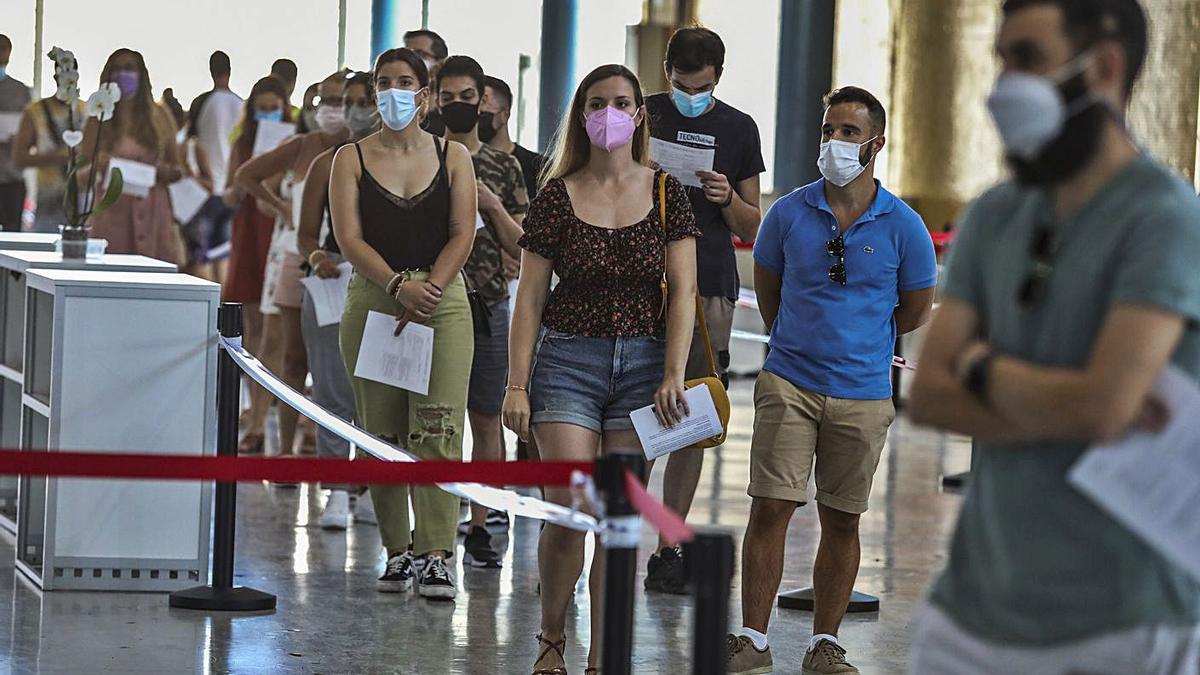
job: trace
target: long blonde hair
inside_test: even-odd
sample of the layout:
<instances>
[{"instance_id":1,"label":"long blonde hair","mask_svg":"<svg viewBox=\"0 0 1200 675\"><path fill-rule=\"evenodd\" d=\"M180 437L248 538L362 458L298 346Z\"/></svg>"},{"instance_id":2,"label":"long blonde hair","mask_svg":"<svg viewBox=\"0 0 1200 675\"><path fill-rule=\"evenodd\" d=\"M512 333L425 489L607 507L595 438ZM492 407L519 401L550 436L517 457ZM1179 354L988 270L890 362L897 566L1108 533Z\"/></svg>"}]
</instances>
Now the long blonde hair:
<instances>
[{"instance_id":1,"label":"long blonde hair","mask_svg":"<svg viewBox=\"0 0 1200 675\"><path fill-rule=\"evenodd\" d=\"M610 64L598 67L589 73L579 85L552 141L553 148L549 161L538 179L540 189L556 178L561 178L581 169L588 162L592 146L583 123L587 92L597 82L613 77L623 77L632 85L636 105L640 110L644 104L644 96L637 76L624 65ZM650 133L648 115L643 115L643 119L637 127L632 140L632 158L643 165L648 163Z\"/></svg>"}]
</instances>

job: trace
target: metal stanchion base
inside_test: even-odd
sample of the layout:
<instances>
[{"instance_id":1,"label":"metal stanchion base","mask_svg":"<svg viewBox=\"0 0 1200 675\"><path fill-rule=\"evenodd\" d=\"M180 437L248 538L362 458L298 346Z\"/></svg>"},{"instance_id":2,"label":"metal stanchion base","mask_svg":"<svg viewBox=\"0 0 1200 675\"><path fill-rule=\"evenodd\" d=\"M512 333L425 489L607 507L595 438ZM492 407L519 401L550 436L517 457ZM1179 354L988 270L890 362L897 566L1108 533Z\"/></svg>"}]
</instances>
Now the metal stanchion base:
<instances>
[{"instance_id":1,"label":"metal stanchion base","mask_svg":"<svg viewBox=\"0 0 1200 675\"><path fill-rule=\"evenodd\" d=\"M175 592L170 594L169 605L174 608L209 611L229 611L244 612L269 611L276 609L276 596L259 590L243 587L235 587L224 589L219 589L209 586L200 586Z\"/></svg>"},{"instance_id":2,"label":"metal stanchion base","mask_svg":"<svg viewBox=\"0 0 1200 675\"><path fill-rule=\"evenodd\" d=\"M777 598L778 606L783 609L795 609L805 611L814 611L813 589L809 587L779 594ZM853 591L847 610L848 613L860 613L879 612L880 602L877 597L856 591Z\"/></svg>"},{"instance_id":3,"label":"metal stanchion base","mask_svg":"<svg viewBox=\"0 0 1200 675\"><path fill-rule=\"evenodd\" d=\"M952 488L960 488L964 486L966 482L970 477L970 471L958 473L959 474L944 475L942 478L942 483L943 487Z\"/></svg>"}]
</instances>

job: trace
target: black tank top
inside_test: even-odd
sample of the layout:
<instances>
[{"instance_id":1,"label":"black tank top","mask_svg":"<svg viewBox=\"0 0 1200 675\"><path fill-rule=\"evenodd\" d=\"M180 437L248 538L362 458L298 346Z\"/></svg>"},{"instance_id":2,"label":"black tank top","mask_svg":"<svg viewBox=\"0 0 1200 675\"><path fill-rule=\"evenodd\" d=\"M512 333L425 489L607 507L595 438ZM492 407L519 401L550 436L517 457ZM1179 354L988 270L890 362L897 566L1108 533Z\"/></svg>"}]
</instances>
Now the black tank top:
<instances>
[{"instance_id":1,"label":"black tank top","mask_svg":"<svg viewBox=\"0 0 1200 675\"><path fill-rule=\"evenodd\" d=\"M439 167L430 185L419 193L408 199L395 195L377 182L367 169L358 142L354 144L359 157L362 175L359 182L359 212L364 241L377 251L393 270L429 270L449 240L450 188L445 163L445 142L434 138Z\"/></svg>"},{"instance_id":2,"label":"black tank top","mask_svg":"<svg viewBox=\"0 0 1200 675\"><path fill-rule=\"evenodd\" d=\"M328 180L326 186L325 198L323 207L324 221L330 224L324 240L321 244L321 249L329 253L341 255L341 251L336 239L336 235L332 226L332 215L330 207ZM345 141L338 144L331 153L331 157L334 157L339 150L346 145L351 143L351 141Z\"/></svg>"}]
</instances>

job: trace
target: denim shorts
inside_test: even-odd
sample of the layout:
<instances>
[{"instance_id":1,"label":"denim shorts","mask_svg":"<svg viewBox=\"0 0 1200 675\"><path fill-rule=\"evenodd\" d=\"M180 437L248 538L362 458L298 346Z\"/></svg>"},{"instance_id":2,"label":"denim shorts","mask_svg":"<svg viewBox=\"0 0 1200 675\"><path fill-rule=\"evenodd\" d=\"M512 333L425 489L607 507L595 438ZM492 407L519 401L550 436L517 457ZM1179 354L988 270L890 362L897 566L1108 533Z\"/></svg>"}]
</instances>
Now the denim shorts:
<instances>
[{"instance_id":1,"label":"denim shorts","mask_svg":"<svg viewBox=\"0 0 1200 675\"><path fill-rule=\"evenodd\" d=\"M633 429L629 412L652 404L654 395L663 380L666 339L649 336L627 337L596 337L578 336L542 327L540 334L530 386L531 423L566 423L584 427L596 432Z\"/></svg>"},{"instance_id":2,"label":"denim shorts","mask_svg":"<svg viewBox=\"0 0 1200 675\"><path fill-rule=\"evenodd\" d=\"M474 334L475 348L468 390L468 411L487 416L500 416L505 390L508 366L509 306L508 298L490 305L490 335Z\"/></svg>"}]
</instances>

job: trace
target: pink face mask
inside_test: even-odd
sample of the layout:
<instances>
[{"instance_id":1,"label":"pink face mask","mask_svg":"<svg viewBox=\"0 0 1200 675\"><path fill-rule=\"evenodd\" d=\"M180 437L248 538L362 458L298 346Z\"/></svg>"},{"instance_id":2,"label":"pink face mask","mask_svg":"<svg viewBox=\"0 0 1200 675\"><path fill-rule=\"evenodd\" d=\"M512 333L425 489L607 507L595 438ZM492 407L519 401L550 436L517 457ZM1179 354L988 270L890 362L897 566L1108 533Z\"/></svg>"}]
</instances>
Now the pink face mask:
<instances>
[{"instance_id":1,"label":"pink face mask","mask_svg":"<svg viewBox=\"0 0 1200 675\"><path fill-rule=\"evenodd\" d=\"M610 152L629 143L633 136L636 128L632 116L608 106L588 115L585 127L591 142L596 147Z\"/></svg>"}]
</instances>

